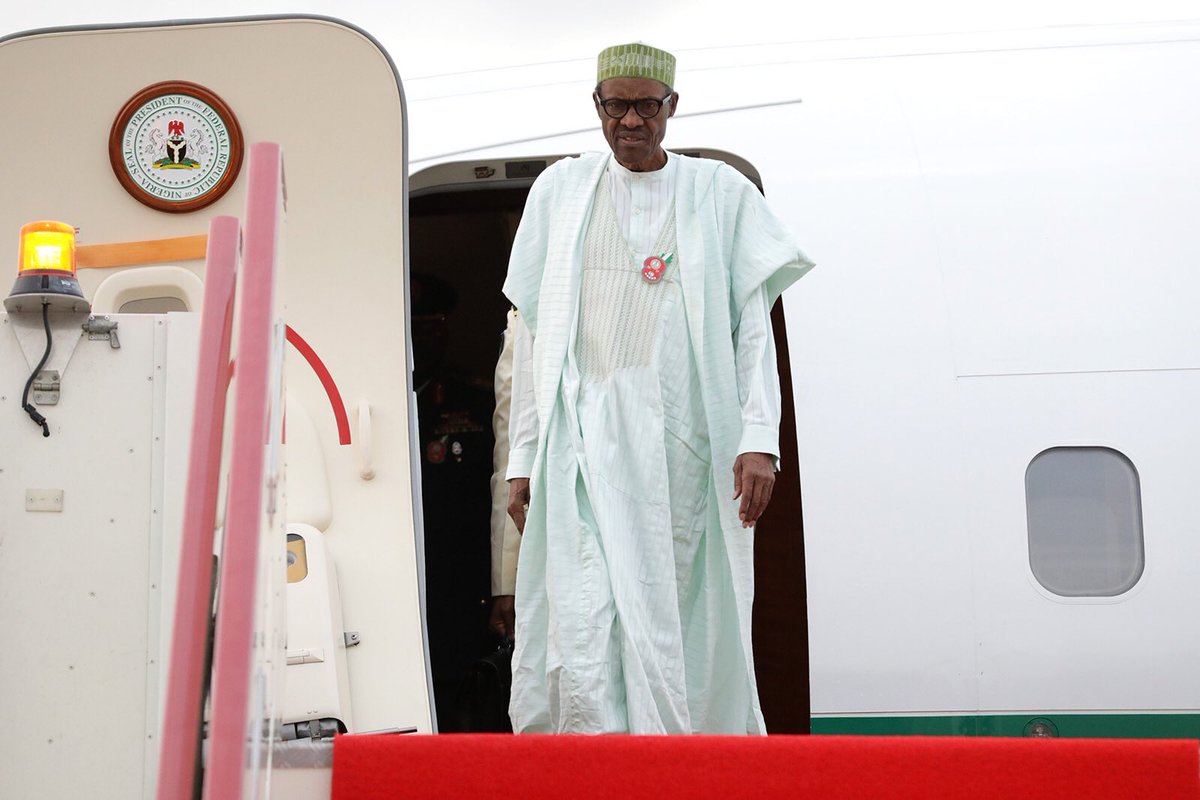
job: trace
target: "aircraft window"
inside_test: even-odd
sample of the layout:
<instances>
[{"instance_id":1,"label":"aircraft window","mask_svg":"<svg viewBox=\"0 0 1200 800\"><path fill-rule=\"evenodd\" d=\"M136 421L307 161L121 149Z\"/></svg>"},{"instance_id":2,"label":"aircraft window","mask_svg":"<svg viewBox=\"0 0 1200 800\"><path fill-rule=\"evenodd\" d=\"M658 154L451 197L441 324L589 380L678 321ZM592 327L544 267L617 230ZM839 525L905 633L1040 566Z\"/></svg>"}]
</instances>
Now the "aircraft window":
<instances>
[{"instance_id":1,"label":"aircraft window","mask_svg":"<svg viewBox=\"0 0 1200 800\"><path fill-rule=\"evenodd\" d=\"M1142 576L1145 559L1139 477L1134 465L1121 452L1105 447L1053 447L1033 458L1026 472L1026 494L1030 564L1035 577L1049 592L1070 597L1112 597L1130 590Z\"/></svg>"},{"instance_id":2,"label":"aircraft window","mask_svg":"<svg viewBox=\"0 0 1200 800\"><path fill-rule=\"evenodd\" d=\"M308 574L306 543L301 535L288 533L287 538L286 550L287 576L287 583L301 582Z\"/></svg>"},{"instance_id":3,"label":"aircraft window","mask_svg":"<svg viewBox=\"0 0 1200 800\"><path fill-rule=\"evenodd\" d=\"M158 314L172 312L185 312L189 309L181 298L169 297L142 298L128 301L119 308L119 313L143 313Z\"/></svg>"}]
</instances>

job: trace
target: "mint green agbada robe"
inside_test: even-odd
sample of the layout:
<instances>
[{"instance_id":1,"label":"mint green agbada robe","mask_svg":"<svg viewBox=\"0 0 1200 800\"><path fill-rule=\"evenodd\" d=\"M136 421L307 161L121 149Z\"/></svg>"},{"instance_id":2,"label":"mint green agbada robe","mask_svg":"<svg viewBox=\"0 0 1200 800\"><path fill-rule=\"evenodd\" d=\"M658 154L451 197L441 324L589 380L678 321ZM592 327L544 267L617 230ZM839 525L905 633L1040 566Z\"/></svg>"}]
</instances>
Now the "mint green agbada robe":
<instances>
[{"instance_id":1,"label":"mint green agbada robe","mask_svg":"<svg viewBox=\"0 0 1200 800\"><path fill-rule=\"evenodd\" d=\"M765 733L754 676L750 626L753 591L753 531L741 528L733 495L732 467L744 434L735 367L735 335L741 310L764 292L768 303L812 267L748 180L721 162L680 157L677 168L675 206L677 292L683 306L674 308L675 337L686 337L675 379L700 408L693 441L664 444L665 434L631 437L620 419L605 430L605 415L581 388L574 349L579 323L585 237L609 154L593 154L557 162L540 177L530 194L514 246L504 290L533 334L533 381L538 417L538 443L531 476L531 501L521 548L516 591L517 633L510 712L517 732ZM700 529L686 581L674 570L672 517L689 502L657 475L686 472L707 497L695 497ZM588 462L607 438L628 462L628 474L648 476L634 493ZM777 422L773 430L752 431L750 438L778 439ZM653 415L659 398L650 398L647 413ZM687 454L687 465L671 463L681 453ZM697 462L708 475L694 476Z\"/></svg>"}]
</instances>

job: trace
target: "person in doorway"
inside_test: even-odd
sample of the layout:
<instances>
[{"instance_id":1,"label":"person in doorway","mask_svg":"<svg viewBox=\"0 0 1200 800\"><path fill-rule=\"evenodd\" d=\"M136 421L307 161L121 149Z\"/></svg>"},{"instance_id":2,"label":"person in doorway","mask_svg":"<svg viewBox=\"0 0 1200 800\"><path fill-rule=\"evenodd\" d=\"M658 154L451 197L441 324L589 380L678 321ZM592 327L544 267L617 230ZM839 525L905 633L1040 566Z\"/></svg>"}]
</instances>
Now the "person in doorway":
<instances>
[{"instance_id":1,"label":"person in doorway","mask_svg":"<svg viewBox=\"0 0 1200 800\"><path fill-rule=\"evenodd\" d=\"M770 499L777 465L780 398L769 312L778 295L812 266L750 182L721 162L677 156L662 149L668 121L678 111L674 56L640 43L607 48L600 54L593 100L610 152L557 161L538 178L530 193L513 248L504 292L521 314L514 349L508 509L523 534L516 586L516 635L510 715L517 732L765 733L756 687L750 638L753 585L753 527Z\"/></svg>"},{"instance_id":2,"label":"person in doorway","mask_svg":"<svg viewBox=\"0 0 1200 800\"><path fill-rule=\"evenodd\" d=\"M492 605L488 623L491 631L504 640L513 640L515 630L515 602L516 568L520 544L520 536L514 521L507 513L508 489L505 479L508 464L513 355L518 315L514 308L509 313L494 377L495 410L493 416L493 431L495 439L493 458L491 533L491 579Z\"/></svg>"}]
</instances>

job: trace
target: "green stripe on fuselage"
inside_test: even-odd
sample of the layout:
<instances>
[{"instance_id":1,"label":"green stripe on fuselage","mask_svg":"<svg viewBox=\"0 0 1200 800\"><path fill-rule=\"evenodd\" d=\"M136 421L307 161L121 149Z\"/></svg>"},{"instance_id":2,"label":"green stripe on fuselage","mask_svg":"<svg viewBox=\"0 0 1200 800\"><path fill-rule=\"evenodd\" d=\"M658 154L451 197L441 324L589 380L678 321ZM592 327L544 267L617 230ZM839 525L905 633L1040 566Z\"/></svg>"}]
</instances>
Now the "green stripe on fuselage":
<instances>
[{"instance_id":1,"label":"green stripe on fuselage","mask_svg":"<svg viewBox=\"0 0 1200 800\"><path fill-rule=\"evenodd\" d=\"M895 716L847 717L814 717L811 721L811 732L815 735L885 735L962 736L1025 736L1031 723L1049 720L1058 737L1067 738L1200 738L1200 714L1148 713L1109 714L1048 713L1044 714L997 715Z\"/></svg>"}]
</instances>

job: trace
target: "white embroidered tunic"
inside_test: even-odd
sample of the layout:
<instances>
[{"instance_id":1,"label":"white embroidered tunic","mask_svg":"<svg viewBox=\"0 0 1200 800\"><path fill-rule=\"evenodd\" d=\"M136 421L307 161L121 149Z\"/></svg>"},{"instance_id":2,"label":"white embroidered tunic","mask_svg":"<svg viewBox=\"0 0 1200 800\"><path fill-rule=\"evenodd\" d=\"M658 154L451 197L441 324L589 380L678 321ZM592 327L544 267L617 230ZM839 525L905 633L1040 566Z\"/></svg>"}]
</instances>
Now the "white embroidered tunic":
<instances>
[{"instance_id":1,"label":"white embroidered tunic","mask_svg":"<svg viewBox=\"0 0 1200 800\"><path fill-rule=\"evenodd\" d=\"M661 254L653 246L674 210L675 174L679 156L668 154L668 163L663 169L651 172L632 172L610 158L605 178L620 229L638 266L648 257ZM755 313L744 314L739 327L737 361L739 398L745 430L757 432L764 426L777 425L781 410L776 369L776 353L771 332L770 307L762 290L752 298ZM519 317L514 326L513 376L509 434L510 455L506 478L530 477L538 433L531 367L532 345L528 329ZM766 452L774 457L778 468L778 445L753 434L743 439L738 452ZM668 267L667 272L678 273L678 268Z\"/></svg>"}]
</instances>

